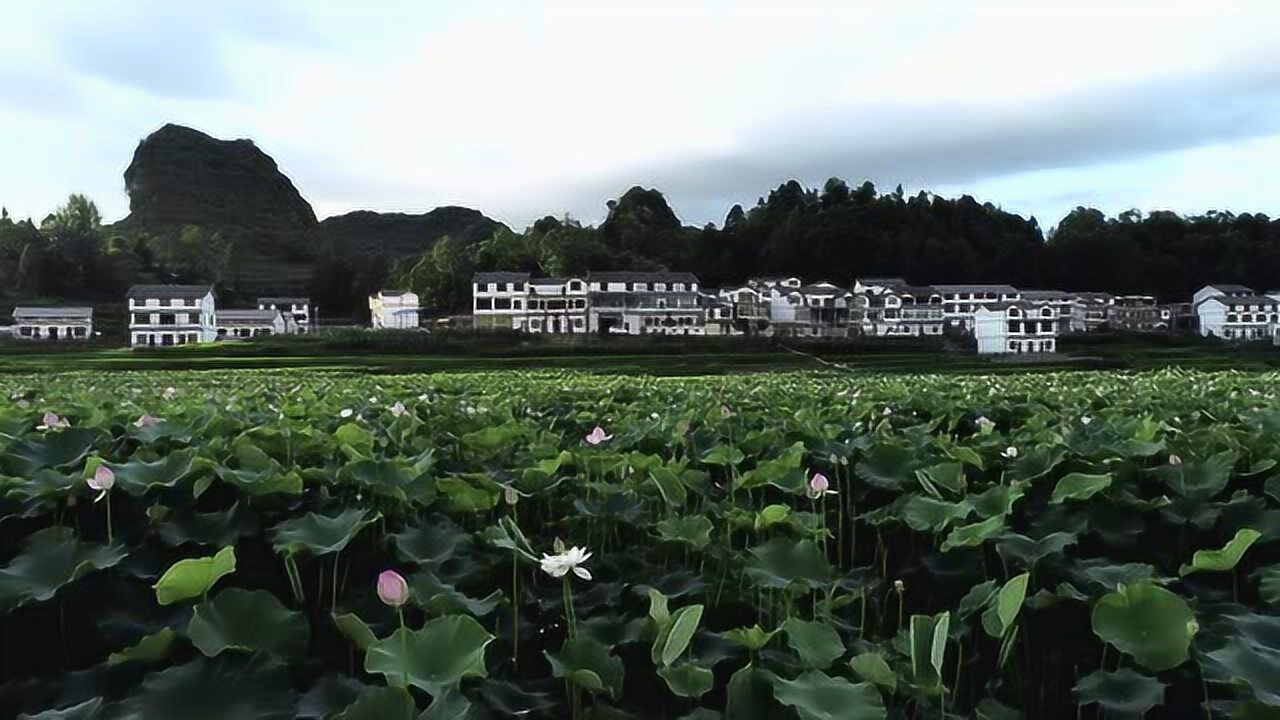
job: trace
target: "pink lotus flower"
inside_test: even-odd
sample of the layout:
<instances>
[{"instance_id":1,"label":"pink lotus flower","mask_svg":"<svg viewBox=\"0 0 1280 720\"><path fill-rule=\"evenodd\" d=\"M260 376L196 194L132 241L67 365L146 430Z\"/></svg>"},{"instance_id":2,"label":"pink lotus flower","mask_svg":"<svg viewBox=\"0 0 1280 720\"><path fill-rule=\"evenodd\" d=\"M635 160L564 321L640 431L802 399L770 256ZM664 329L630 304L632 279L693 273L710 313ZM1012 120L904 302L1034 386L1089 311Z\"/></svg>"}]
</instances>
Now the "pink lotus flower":
<instances>
[{"instance_id":1,"label":"pink lotus flower","mask_svg":"<svg viewBox=\"0 0 1280 720\"><path fill-rule=\"evenodd\" d=\"M585 441L592 446L598 445L606 441L610 440L613 436L605 433L607 432L600 426L596 426L592 431L592 432L585 437Z\"/></svg>"},{"instance_id":2,"label":"pink lotus flower","mask_svg":"<svg viewBox=\"0 0 1280 720\"><path fill-rule=\"evenodd\" d=\"M808 485L808 494L811 498L816 499L826 494L836 494L836 492L829 489L830 483L827 477L821 473L814 473L810 479Z\"/></svg>"},{"instance_id":3,"label":"pink lotus flower","mask_svg":"<svg viewBox=\"0 0 1280 720\"><path fill-rule=\"evenodd\" d=\"M410 591L406 581L403 576L392 570L385 570L378 576L377 585L377 592L380 599L390 607L399 608L409 600Z\"/></svg>"},{"instance_id":4,"label":"pink lotus flower","mask_svg":"<svg viewBox=\"0 0 1280 720\"><path fill-rule=\"evenodd\" d=\"M161 423L161 419L145 413L138 418L138 419L134 421L133 425L139 428L156 426Z\"/></svg>"},{"instance_id":5,"label":"pink lotus flower","mask_svg":"<svg viewBox=\"0 0 1280 720\"><path fill-rule=\"evenodd\" d=\"M46 430L69 427L69 422L61 418L56 413L48 412L43 415L41 422L37 427L38 430Z\"/></svg>"},{"instance_id":6,"label":"pink lotus flower","mask_svg":"<svg viewBox=\"0 0 1280 720\"><path fill-rule=\"evenodd\" d=\"M99 491L99 495L94 500L95 503L102 500L112 488L115 482L115 472L105 465L99 465L95 471L94 475L86 480L89 487L94 490Z\"/></svg>"}]
</instances>

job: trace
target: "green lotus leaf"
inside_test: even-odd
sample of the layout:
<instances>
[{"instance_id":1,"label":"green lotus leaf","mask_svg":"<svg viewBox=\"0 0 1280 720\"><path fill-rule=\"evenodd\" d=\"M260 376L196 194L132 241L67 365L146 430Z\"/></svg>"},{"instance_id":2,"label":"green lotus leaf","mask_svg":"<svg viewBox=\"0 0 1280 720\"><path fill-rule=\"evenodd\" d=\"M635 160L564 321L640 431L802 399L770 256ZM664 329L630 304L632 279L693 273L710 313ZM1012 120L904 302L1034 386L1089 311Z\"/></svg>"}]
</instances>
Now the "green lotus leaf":
<instances>
[{"instance_id":1,"label":"green lotus leaf","mask_svg":"<svg viewBox=\"0 0 1280 720\"><path fill-rule=\"evenodd\" d=\"M1122 668L1114 672L1098 670L1080 679L1074 689L1082 704L1095 704L1109 712L1140 716L1164 701L1166 685L1151 677L1140 674L1129 668Z\"/></svg>"},{"instance_id":2,"label":"green lotus leaf","mask_svg":"<svg viewBox=\"0 0 1280 720\"><path fill-rule=\"evenodd\" d=\"M915 453L910 449L901 445L889 443L878 443L871 448L863 460L858 462L855 469L856 476L874 487L887 490L901 491L913 476Z\"/></svg>"},{"instance_id":3,"label":"green lotus leaf","mask_svg":"<svg viewBox=\"0 0 1280 720\"><path fill-rule=\"evenodd\" d=\"M721 633L723 638L753 651L763 649L779 630L765 632L758 624L748 628L737 628Z\"/></svg>"},{"instance_id":4,"label":"green lotus leaf","mask_svg":"<svg viewBox=\"0 0 1280 720\"><path fill-rule=\"evenodd\" d=\"M923 468L915 472L916 477L925 490L936 497L941 497L940 488L955 496L963 493L965 485L964 465L959 462L937 464L927 468Z\"/></svg>"},{"instance_id":5,"label":"green lotus leaf","mask_svg":"<svg viewBox=\"0 0 1280 720\"><path fill-rule=\"evenodd\" d=\"M1037 540L1015 533L1008 533L1001 537L996 544L996 551L1007 560L1011 560L1024 567L1031 567L1046 557L1062 553L1066 548L1077 543L1078 539L1075 535L1065 532L1054 532Z\"/></svg>"},{"instance_id":6,"label":"green lotus leaf","mask_svg":"<svg viewBox=\"0 0 1280 720\"><path fill-rule=\"evenodd\" d=\"M1280 565L1272 565L1261 569L1254 574L1259 580L1259 594L1266 603L1275 606L1280 606Z\"/></svg>"},{"instance_id":7,"label":"green lotus leaf","mask_svg":"<svg viewBox=\"0 0 1280 720\"><path fill-rule=\"evenodd\" d=\"M845 647L835 629L827 623L815 621L806 621L792 617L785 621L781 628L786 634L788 643L796 652L806 667L817 669L824 669L845 653Z\"/></svg>"},{"instance_id":8,"label":"green lotus leaf","mask_svg":"<svg viewBox=\"0 0 1280 720\"><path fill-rule=\"evenodd\" d=\"M211 599L196 606L186 632L193 645L207 656L213 657L227 650L261 652L285 658L298 658L306 651L309 635L309 626L303 614L285 608L272 594L264 590L247 590L232 588L221 591Z\"/></svg>"},{"instance_id":9,"label":"green lotus leaf","mask_svg":"<svg viewBox=\"0 0 1280 720\"><path fill-rule=\"evenodd\" d=\"M342 452L351 460L357 460L368 459L372 457L375 445L373 436L369 431L356 422L347 422L340 426L333 434L334 439Z\"/></svg>"},{"instance_id":10,"label":"green lotus leaf","mask_svg":"<svg viewBox=\"0 0 1280 720\"><path fill-rule=\"evenodd\" d=\"M922 495L917 495L910 498L902 508L901 515L904 522L915 531L922 532L939 532L948 526L964 519L972 512L972 507L965 501L953 503Z\"/></svg>"},{"instance_id":11,"label":"green lotus leaf","mask_svg":"<svg viewBox=\"0 0 1280 720\"><path fill-rule=\"evenodd\" d=\"M422 607L442 614L464 612L478 617L482 617L492 612L501 602L504 596L502 590L494 590L484 597L478 599L470 597L452 585L445 582L428 570L422 570L413 574L409 582L412 592L412 600Z\"/></svg>"},{"instance_id":12,"label":"green lotus leaf","mask_svg":"<svg viewBox=\"0 0 1280 720\"><path fill-rule=\"evenodd\" d=\"M979 720L1025 720L1025 716L1019 711L1009 707L994 699L988 697L980 701L975 708L975 717Z\"/></svg>"},{"instance_id":13,"label":"green lotus leaf","mask_svg":"<svg viewBox=\"0 0 1280 720\"><path fill-rule=\"evenodd\" d=\"M51 709L33 714L18 714L18 720L96 720L102 716L104 701L100 697L91 699L73 706L57 709Z\"/></svg>"},{"instance_id":14,"label":"green lotus leaf","mask_svg":"<svg viewBox=\"0 0 1280 720\"><path fill-rule=\"evenodd\" d=\"M1190 644L1198 629L1193 613L1184 599L1165 588L1149 583L1120 586L1118 591L1102 597L1094 606L1091 623L1094 633L1101 639L1133 657L1142 666L1157 672L1172 669L1186 661Z\"/></svg>"},{"instance_id":15,"label":"green lotus leaf","mask_svg":"<svg viewBox=\"0 0 1280 720\"><path fill-rule=\"evenodd\" d=\"M1110 486L1114 477L1109 474L1088 474L1075 472L1067 475L1060 479L1054 488L1049 503L1054 504L1060 504L1068 500L1086 500Z\"/></svg>"},{"instance_id":16,"label":"green lotus leaf","mask_svg":"<svg viewBox=\"0 0 1280 720\"><path fill-rule=\"evenodd\" d=\"M672 693L678 696L695 700L711 690L714 684L714 675L712 671L689 662L685 662L678 665L664 666L658 670L659 675L665 680Z\"/></svg>"},{"instance_id":17,"label":"green lotus leaf","mask_svg":"<svg viewBox=\"0 0 1280 720\"><path fill-rule=\"evenodd\" d=\"M270 532L273 546L277 552L291 555L304 551L317 556L341 552L362 529L378 519L379 514L360 509L350 508L332 517L315 513L311 513L279 523Z\"/></svg>"},{"instance_id":18,"label":"green lotus leaf","mask_svg":"<svg viewBox=\"0 0 1280 720\"><path fill-rule=\"evenodd\" d=\"M981 609L985 608L998 591L996 580L990 580L973 586L960 601L958 608L958 616L963 619Z\"/></svg>"},{"instance_id":19,"label":"green lotus leaf","mask_svg":"<svg viewBox=\"0 0 1280 720\"><path fill-rule=\"evenodd\" d=\"M332 716L332 720L417 720L418 713L416 705L409 691L401 687L371 687L362 692L358 698L342 712Z\"/></svg>"},{"instance_id":20,"label":"green lotus leaf","mask_svg":"<svg viewBox=\"0 0 1280 720\"><path fill-rule=\"evenodd\" d=\"M774 694L778 702L794 708L801 720L846 720L851 717L863 720L882 720L887 717L880 694L873 684L867 682L854 684L841 677L832 677L815 670L809 670L794 680L774 679Z\"/></svg>"},{"instance_id":21,"label":"green lotus leaf","mask_svg":"<svg viewBox=\"0 0 1280 720\"><path fill-rule=\"evenodd\" d=\"M1151 471L1178 496L1190 501L1199 502L1207 501L1221 492L1227 486L1238 457L1234 451L1226 450L1215 454L1206 459L1188 459L1176 465L1163 465Z\"/></svg>"},{"instance_id":22,"label":"green lotus leaf","mask_svg":"<svg viewBox=\"0 0 1280 720\"><path fill-rule=\"evenodd\" d=\"M720 712L706 708L697 708L687 714L681 716L676 720L723 720L723 716Z\"/></svg>"},{"instance_id":23,"label":"green lotus leaf","mask_svg":"<svg viewBox=\"0 0 1280 720\"><path fill-rule=\"evenodd\" d=\"M522 530L512 517L502 517L497 524L488 528L482 533L483 540L496 547L514 551L523 562L537 564L538 556Z\"/></svg>"},{"instance_id":24,"label":"green lotus leaf","mask_svg":"<svg viewBox=\"0 0 1280 720\"><path fill-rule=\"evenodd\" d=\"M352 677L335 672L331 672L318 679L307 692L299 698L296 711L297 718L304 720L324 720L354 703L368 687Z\"/></svg>"},{"instance_id":25,"label":"green lotus leaf","mask_svg":"<svg viewBox=\"0 0 1280 720\"><path fill-rule=\"evenodd\" d=\"M666 519L657 523L656 528L664 540L686 544L700 550L706 547L710 542L710 535L713 528L712 522L704 516L686 516Z\"/></svg>"},{"instance_id":26,"label":"green lotus leaf","mask_svg":"<svg viewBox=\"0 0 1280 720\"><path fill-rule=\"evenodd\" d=\"M791 509L789 506L780 504L772 504L763 508L756 513L753 522L754 529L759 532L767 529L777 524L784 522L790 517Z\"/></svg>"},{"instance_id":27,"label":"green lotus leaf","mask_svg":"<svg viewBox=\"0 0 1280 720\"><path fill-rule=\"evenodd\" d=\"M855 656L849 660L850 668L864 681L871 682L893 693L897 688L898 676L881 654L874 652L867 652Z\"/></svg>"},{"instance_id":28,"label":"green lotus leaf","mask_svg":"<svg viewBox=\"0 0 1280 720\"><path fill-rule=\"evenodd\" d=\"M1036 445L1022 451L1006 472L1006 482L1032 481L1048 474L1065 459L1067 452L1064 447L1053 445Z\"/></svg>"},{"instance_id":29,"label":"green lotus leaf","mask_svg":"<svg viewBox=\"0 0 1280 720\"><path fill-rule=\"evenodd\" d=\"M945 653L950 623L950 613L946 611L934 616L922 615L911 615L909 627L909 640L912 672L915 683L923 688L933 691L940 691L942 686L942 676L945 659Z\"/></svg>"},{"instance_id":30,"label":"green lotus leaf","mask_svg":"<svg viewBox=\"0 0 1280 720\"><path fill-rule=\"evenodd\" d=\"M802 442L796 442L769 459L760 461L755 467L738 476L735 483L735 490L749 489L771 485L785 491L801 495L805 490L806 482L801 467L807 452Z\"/></svg>"},{"instance_id":31,"label":"green lotus leaf","mask_svg":"<svg viewBox=\"0 0 1280 720\"><path fill-rule=\"evenodd\" d=\"M405 562L414 563L427 568L438 569L449 561L468 558L475 553L475 544L472 535L462 530L449 519L441 517L432 517L417 525L409 526L399 533L391 535L398 557Z\"/></svg>"},{"instance_id":32,"label":"green lotus leaf","mask_svg":"<svg viewBox=\"0 0 1280 720\"><path fill-rule=\"evenodd\" d=\"M995 516L988 519L975 523L954 528L943 541L940 548L943 552L960 547L975 547L1001 534L1005 529L1005 521L1003 516Z\"/></svg>"},{"instance_id":33,"label":"green lotus leaf","mask_svg":"<svg viewBox=\"0 0 1280 720\"><path fill-rule=\"evenodd\" d=\"M175 451L158 460L151 462L137 460L121 464L110 464L115 474L115 481L118 488L132 495L139 496L143 495L153 488L174 486L191 475L200 468L194 447Z\"/></svg>"},{"instance_id":34,"label":"green lotus leaf","mask_svg":"<svg viewBox=\"0 0 1280 720\"><path fill-rule=\"evenodd\" d=\"M1156 567L1142 563L1112 564L1103 559L1092 559L1078 562L1071 569L1080 586L1107 591L1115 590L1119 585L1131 585L1156 580L1157 574Z\"/></svg>"},{"instance_id":35,"label":"green lotus leaf","mask_svg":"<svg viewBox=\"0 0 1280 720\"><path fill-rule=\"evenodd\" d=\"M226 510L207 513L183 512L171 512L155 526L156 533L167 543L175 547L189 542L201 545L228 546L241 537L255 534L258 530L258 519L246 504L237 502Z\"/></svg>"},{"instance_id":36,"label":"green lotus leaf","mask_svg":"<svg viewBox=\"0 0 1280 720\"><path fill-rule=\"evenodd\" d=\"M654 483L667 506L673 508L683 507L687 501L688 491L681 480L681 476L675 469L664 466L659 466L649 469L648 476Z\"/></svg>"},{"instance_id":37,"label":"green lotus leaf","mask_svg":"<svg viewBox=\"0 0 1280 720\"><path fill-rule=\"evenodd\" d=\"M102 545L83 543L77 540L69 528L54 526L36 532L29 536L24 549L0 570L0 614L7 613L30 602L44 602L53 598L61 588L94 571L113 567L126 557L127 551L122 544Z\"/></svg>"},{"instance_id":38,"label":"green lotus leaf","mask_svg":"<svg viewBox=\"0 0 1280 720\"><path fill-rule=\"evenodd\" d=\"M216 464L214 470L220 480L235 487L239 490L253 496L262 496L277 493L292 495L300 494L303 489L303 479L296 471L285 472L278 466L271 468L258 470L232 469Z\"/></svg>"},{"instance_id":39,"label":"green lotus leaf","mask_svg":"<svg viewBox=\"0 0 1280 720\"><path fill-rule=\"evenodd\" d=\"M155 720L159 718L181 718L185 720L226 720L230 718L253 718L257 720L287 720L293 717L294 700L287 671L283 665L266 656L223 655L215 659L199 658L186 664L147 675L138 690L122 703L120 710L114 717L119 720Z\"/></svg>"},{"instance_id":40,"label":"green lotus leaf","mask_svg":"<svg viewBox=\"0 0 1280 720\"><path fill-rule=\"evenodd\" d=\"M1209 679L1247 686L1256 700L1273 708L1280 707L1280 674L1275 669L1280 666L1280 618L1256 613L1247 613L1227 616L1224 623L1230 632L1222 646L1208 654L1207 658L1202 660L1205 674Z\"/></svg>"},{"instance_id":41,"label":"green lotus leaf","mask_svg":"<svg viewBox=\"0 0 1280 720\"><path fill-rule=\"evenodd\" d=\"M428 709L418 716L417 720L484 720L490 716L479 711L461 691L458 687L454 686L448 688L435 698Z\"/></svg>"},{"instance_id":42,"label":"green lotus leaf","mask_svg":"<svg viewBox=\"0 0 1280 720\"><path fill-rule=\"evenodd\" d=\"M815 589L828 586L832 580L832 569L826 557L812 540L791 541L781 538L773 538L764 544L750 549L751 558L745 572L753 583L760 587L782 589L790 587L793 583Z\"/></svg>"},{"instance_id":43,"label":"green lotus leaf","mask_svg":"<svg viewBox=\"0 0 1280 720\"><path fill-rule=\"evenodd\" d=\"M358 616L353 613L337 614L332 615L335 624L343 635L353 643L355 647L363 651L367 651L369 647L376 643L378 639L369 626Z\"/></svg>"},{"instance_id":44,"label":"green lotus leaf","mask_svg":"<svg viewBox=\"0 0 1280 720\"><path fill-rule=\"evenodd\" d=\"M1026 595L1030 574L1024 573L1007 581L995 595L989 607L982 617L982 623L985 631L993 638L1004 638L1012 627L1020 611Z\"/></svg>"},{"instance_id":45,"label":"green lotus leaf","mask_svg":"<svg viewBox=\"0 0 1280 720\"><path fill-rule=\"evenodd\" d=\"M485 648L494 638L473 618L463 615L450 615L431 620L420 630L398 629L390 636L369 647L365 656L365 671L385 675L389 684L401 687L411 685L419 688L434 696L465 677L485 677L487 673L485 662Z\"/></svg>"},{"instance_id":46,"label":"green lotus leaf","mask_svg":"<svg viewBox=\"0 0 1280 720\"><path fill-rule=\"evenodd\" d=\"M113 665L128 662L157 663L167 658L178 635L174 630L167 626L158 631L143 637L135 645L113 653L107 658L107 665Z\"/></svg>"},{"instance_id":47,"label":"green lotus leaf","mask_svg":"<svg viewBox=\"0 0 1280 720\"><path fill-rule=\"evenodd\" d=\"M979 494L966 496L966 500L973 508L980 518L987 519L997 516L1004 516L1011 513L1015 504L1025 495L1026 485L996 485Z\"/></svg>"},{"instance_id":48,"label":"green lotus leaf","mask_svg":"<svg viewBox=\"0 0 1280 720\"><path fill-rule=\"evenodd\" d=\"M204 595L220 578L236 570L236 556L232 545L220 549L214 556L181 560L170 566L153 587L159 604L166 605Z\"/></svg>"},{"instance_id":49,"label":"green lotus leaf","mask_svg":"<svg viewBox=\"0 0 1280 720\"><path fill-rule=\"evenodd\" d=\"M775 677L769 672L748 664L734 673L727 685L725 717L737 720L773 720L781 716L786 710L779 706L774 697L773 684Z\"/></svg>"},{"instance_id":50,"label":"green lotus leaf","mask_svg":"<svg viewBox=\"0 0 1280 720\"><path fill-rule=\"evenodd\" d=\"M1238 531L1233 538L1222 549L1212 550L1201 550L1194 552L1191 564L1185 564L1180 567L1179 574L1184 577L1195 572L1206 571L1214 571L1223 572L1233 570L1246 552L1262 534L1257 531L1249 528L1245 528Z\"/></svg>"},{"instance_id":51,"label":"green lotus leaf","mask_svg":"<svg viewBox=\"0 0 1280 720\"><path fill-rule=\"evenodd\" d=\"M377 495L428 505L436 498L436 486L429 482L417 482L421 474L408 461L397 459L358 459L350 462L339 469L337 477L340 483L360 486Z\"/></svg>"},{"instance_id":52,"label":"green lotus leaf","mask_svg":"<svg viewBox=\"0 0 1280 720\"><path fill-rule=\"evenodd\" d=\"M18 441L9 447L0 460L0 465L8 475L26 477L43 468L66 468L82 461L105 436L100 430L86 427L73 427Z\"/></svg>"},{"instance_id":53,"label":"green lotus leaf","mask_svg":"<svg viewBox=\"0 0 1280 720\"><path fill-rule=\"evenodd\" d=\"M651 656L655 665L670 666L688 647L700 623L704 608L700 603L680 608L670 615L669 620L661 625L651 651Z\"/></svg>"},{"instance_id":54,"label":"green lotus leaf","mask_svg":"<svg viewBox=\"0 0 1280 720\"><path fill-rule=\"evenodd\" d=\"M602 693L614 698L621 697L624 678L624 665L622 660L611 655L608 647L590 638L579 637L566 640L562 648L558 653L543 651L551 665L555 677L564 679L593 693Z\"/></svg>"},{"instance_id":55,"label":"green lotus leaf","mask_svg":"<svg viewBox=\"0 0 1280 720\"><path fill-rule=\"evenodd\" d=\"M701 456L701 462L712 465L723 466L735 466L741 464L746 456L742 451L735 447L729 445L719 444L705 450Z\"/></svg>"},{"instance_id":56,"label":"green lotus leaf","mask_svg":"<svg viewBox=\"0 0 1280 720\"><path fill-rule=\"evenodd\" d=\"M457 513L479 513L488 511L496 507L502 496L503 488L484 473L469 473L440 478L436 482L436 488L446 501L450 512Z\"/></svg>"}]
</instances>

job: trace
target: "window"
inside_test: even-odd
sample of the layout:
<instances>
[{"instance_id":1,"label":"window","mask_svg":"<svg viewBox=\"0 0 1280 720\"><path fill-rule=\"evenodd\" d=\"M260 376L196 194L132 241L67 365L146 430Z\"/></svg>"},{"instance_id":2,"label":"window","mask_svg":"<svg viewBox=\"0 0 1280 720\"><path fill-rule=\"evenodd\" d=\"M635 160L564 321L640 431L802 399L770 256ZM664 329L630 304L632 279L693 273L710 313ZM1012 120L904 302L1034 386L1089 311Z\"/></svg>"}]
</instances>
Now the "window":
<instances>
[{"instance_id":1,"label":"window","mask_svg":"<svg viewBox=\"0 0 1280 720\"><path fill-rule=\"evenodd\" d=\"M487 283L487 291L491 293L496 291L497 287L497 283Z\"/></svg>"},{"instance_id":2,"label":"window","mask_svg":"<svg viewBox=\"0 0 1280 720\"><path fill-rule=\"evenodd\" d=\"M573 292L577 292L582 290L582 284L580 281L575 280L568 282L568 287L569 291Z\"/></svg>"},{"instance_id":3,"label":"window","mask_svg":"<svg viewBox=\"0 0 1280 720\"><path fill-rule=\"evenodd\" d=\"M516 310L522 310L523 301L518 299L513 301L513 308Z\"/></svg>"},{"instance_id":4,"label":"window","mask_svg":"<svg viewBox=\"0 0 1280 720\"><path fill-rule=\"evenodd\" d=\"M476 310L489 310L493 309L493 301L489 298L476 298Z\"/></svg>"},{"instance_id":5,"label":"window","mask_svg":"<svg viewBox=\"0 0 1280 720\"><path fill-rule=\"evenodd\" d=\"M495 310L507 310L511 309L511 300L508 298L498 298L494 300L493 305Z\"/></svg>"},{"instance_id":6,"label":"window","mask_svg":"<svg viewBox=\"0 0 1280 720\"><path fill-rule=\"evenodd\" d=\"M136 325L141 324L149 324L149 315L143 314L135 313L131 315L132 319L132 323Z\"/></svg>"},{"instance_id":7,"label":"window","mask_svg":"<svg viewBox=\"0 0 1280 720\"><path fill-rule=\"evenodd\" d=\"M660 282L655 282L653 289L656 291L666 291L666 283Z\"/></svg>"},{"instance_id":8,"label":"window","mask_svg":"<svg viewBox=\"0 0 1280 720\"><path fill-rule=\"evenodd\" d=\"M1040 324L1040 332L1052 332L1053 326L1053 322L1043 321Z\"/></svg>"},{"instance_id":9,"label":"window","mask_svg":"<svg viewBox=\"0 0 1280 720\"><path fill-rule=\"evenodd\" d=\"M176 325L176 314L161 314L159 318L159 325Z\"/></svg>"},{"instance_id":10,"label":"window","mask_svg":"<svg viewBox=\"0 0 1280 720\"><path fill-rule=\"evenodd\" d=\"M513 285L515 291L519 292L523 292L525 289L525 284L522 282L518 282Z\"/></svg>"},{"instance_id":11,"label":"window","mask_svg":"<svg viewBox=\"0 0 1280 720\"><path fill-rule=\"evenodd\" d=\"M575 318L573 321L573 326L580 329L583 328L583 318Z\"/></svg>"},{"instance_id":12,"label":"window","mask_svg":"<svg viewBox=\"0 0 1280 720\"><path fill-rule=\"evenodd\" d=\"M686 289L684 283L674 283L672 287L673 291L678 292L682 292Z\"/></svg>"}]
</instances>

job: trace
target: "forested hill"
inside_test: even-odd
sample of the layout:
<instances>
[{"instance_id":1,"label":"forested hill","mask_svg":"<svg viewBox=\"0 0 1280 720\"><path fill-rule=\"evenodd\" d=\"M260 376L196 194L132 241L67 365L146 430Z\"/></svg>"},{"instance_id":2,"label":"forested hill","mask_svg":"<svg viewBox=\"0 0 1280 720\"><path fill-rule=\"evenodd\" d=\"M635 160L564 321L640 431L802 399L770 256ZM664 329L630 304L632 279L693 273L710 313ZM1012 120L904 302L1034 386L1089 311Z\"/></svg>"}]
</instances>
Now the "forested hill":
<instances>
[{"instance_id":1,"label":"forested hill","mask_svg":"<svg viewBox=\"0 0 1280 720\"><path fill-rule=\"evenodd\" d=\"M1165 212L1111 216L1081 207L1062 219L1048 237L1034 218L1024 218L966 196L951 200L927 193L880 192L869 182L854 187L834 178L818 189L787 181L749 207L733 205L722 222L699 228L684 225L658 189L632 188L608 203L607 219L595 227L550 215L517 232L469 207L444 207L420 214L353 212L318 222L309 203L268 154L248 140L219 140L189 128L169 124L141 141L124 176L132 213L123 221L105 227L90 199L75 195L39 223L0 216L0 288L7 303L34 301L116 301L135 282L210 282L231 305L265 293L308 293L329 317L360 314L366 293L385 286L413 289L440 311L469 307L469 277L478 270L509 269L552 275L578 274L591 270L667 268L695 272L707 286L738 282L755 275L795 275L847 284L856 276L895 275L916 283L998 281L1029 287L1153 293L1167 299L1184 298L1205 282L1236 282L1259 288L1280 287L1280 222L1259 214L1208 213L1188 218Z\"/></svg>"}]
</instances>

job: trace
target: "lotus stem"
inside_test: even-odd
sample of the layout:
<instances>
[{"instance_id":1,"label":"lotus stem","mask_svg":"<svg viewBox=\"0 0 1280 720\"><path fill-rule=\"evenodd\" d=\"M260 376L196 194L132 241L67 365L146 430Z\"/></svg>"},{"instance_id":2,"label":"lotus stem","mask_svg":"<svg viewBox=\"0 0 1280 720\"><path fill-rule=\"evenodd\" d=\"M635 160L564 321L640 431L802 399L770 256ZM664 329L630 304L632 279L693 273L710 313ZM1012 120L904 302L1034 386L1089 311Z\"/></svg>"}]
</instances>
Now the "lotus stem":
<instances>
[{"instance_id":1,"label":"lotus stem","mask_svg":"<svg viewBox=\"0 0 1280 720\"><path fill-rule=\"evenodd\" d=\"M113 532L112 513L111 494L108 492L104 498L105 502L106 524L108 544L113 544Z\"/></svg>"}]
</instances>

